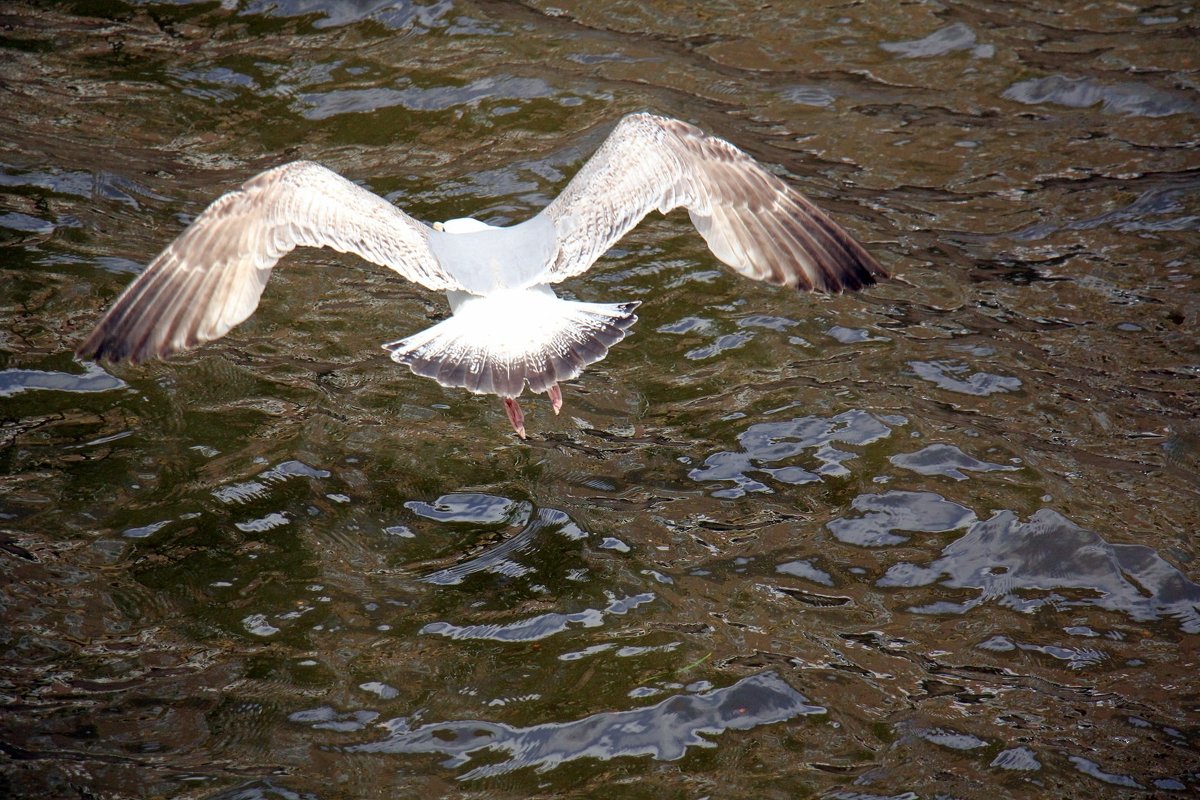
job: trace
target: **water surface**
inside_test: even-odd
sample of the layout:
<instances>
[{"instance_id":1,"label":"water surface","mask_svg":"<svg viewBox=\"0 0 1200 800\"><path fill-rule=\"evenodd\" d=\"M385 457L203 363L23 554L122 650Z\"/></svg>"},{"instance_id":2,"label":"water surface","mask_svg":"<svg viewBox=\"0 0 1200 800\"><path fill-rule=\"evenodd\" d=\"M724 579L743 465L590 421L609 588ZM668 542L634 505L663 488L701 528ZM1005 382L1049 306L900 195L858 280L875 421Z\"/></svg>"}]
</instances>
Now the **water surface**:
<instances>
[{"instance_id":1,"label":"water surface","mask_svg":"<svg viewBox=\"0 0 1200 800\"><path fill-rule=\"evenodd\" d=\"M22 797L873 797L1185 796L1200 789L1200 570L1195 563L1200 504L1200 314L1197 14L1189 5L978 3L554 3L238 0L201 3L68 2L0 5L0 319L0 795ZM561 417L541 398L526 402L529 441L515 440L497 400L447 390L396 367L379 347L442 318L445 301L385 271L327 251L295 252L275 274L256 316L222 340L162 364L105 368L70 355L120 289L214 197L260 170L297 157L321 161L428 221L470 215L501 225L526 219L555 195L622 114L641 109L690 119L771 165L847 225L897 276L864 294L819 299L747 282L721 269L683 214L651 218L588 273L563 286L581 301L641 300L635 334L565 390Z\"/></svg>"}]
</instances>

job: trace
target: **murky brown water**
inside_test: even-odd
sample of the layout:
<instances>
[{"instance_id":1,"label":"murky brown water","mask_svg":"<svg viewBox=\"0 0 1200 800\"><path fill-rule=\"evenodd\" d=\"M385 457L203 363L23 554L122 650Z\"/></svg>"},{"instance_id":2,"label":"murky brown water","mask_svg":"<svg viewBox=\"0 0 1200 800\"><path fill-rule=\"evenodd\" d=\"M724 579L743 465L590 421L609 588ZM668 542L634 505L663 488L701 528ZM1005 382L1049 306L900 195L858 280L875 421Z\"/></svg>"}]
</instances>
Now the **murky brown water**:
<instances>
[{"instance_id":1,"label":"murky brown water","mask_svg":"<svg viewBox=\"0 0 1200 800\"><path fill-rule=\"evenodd\" d=\"M959 3L432 3L248 0L198 4L0 4L0 648L0 795L19 797L963 797L1185 795L1200 787L1199 347L1200 67L1197 9L1184 5ZM523 219L551 199L622 113L645 109L689 119L787 172L898 274L864 295L819 299L752 284L720 270L683 214L650 219L591 272L564 287L581 300L641 299L636 334L567 389L564 415L530 402L528 443L515 440L495 399L447 391L392 364L378 347L443 315L443 300L380 270L323 250L296 253L274 277L258 314L225 339L167 363L107 369L73 360L70 352L130 277L216 195L261 169L300 156L321 161L429 221L470 214L498 224Z\"/></svg>"}]
</instances>

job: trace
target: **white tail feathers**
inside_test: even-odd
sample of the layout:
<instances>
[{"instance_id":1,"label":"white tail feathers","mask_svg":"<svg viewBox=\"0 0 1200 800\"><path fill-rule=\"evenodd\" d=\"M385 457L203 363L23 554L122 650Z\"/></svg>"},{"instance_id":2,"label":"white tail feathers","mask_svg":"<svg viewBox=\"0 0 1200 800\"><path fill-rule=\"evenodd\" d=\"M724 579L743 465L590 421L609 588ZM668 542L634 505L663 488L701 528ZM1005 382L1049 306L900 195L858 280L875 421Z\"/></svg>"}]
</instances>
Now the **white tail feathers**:
<instances>
[{"instance_id":1,"label":"white tail feathers","mask_svg":"<svg viewBox=\"0 0 1200 800\"><path fill-rule=\"evenodd\" d=\"M527 383L534 393L546 392L555 383L577 377L587 365L603 359L611 346L623 339L637 317L631 312L639 303L599 304L561 300L544 286L453 299L454 316L413 336L384 345L396 362L408 365L415 374L435 379L444 386L465 388L476 394L496 394L503 397L519 397Z\"/></svg>"}]
</instances>

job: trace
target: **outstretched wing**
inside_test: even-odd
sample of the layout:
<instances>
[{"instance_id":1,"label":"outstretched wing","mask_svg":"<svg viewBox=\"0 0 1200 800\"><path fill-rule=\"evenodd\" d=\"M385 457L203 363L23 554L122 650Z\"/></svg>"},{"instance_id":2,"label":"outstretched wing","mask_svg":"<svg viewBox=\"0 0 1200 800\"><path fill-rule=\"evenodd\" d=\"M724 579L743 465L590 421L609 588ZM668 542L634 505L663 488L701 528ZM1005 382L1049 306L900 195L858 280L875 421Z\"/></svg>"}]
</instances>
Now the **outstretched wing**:
<instances>
[{"instance_id":1,"label":"outstretched wing","mask_svg":"<svg viewBox=\"0 0 1200 800\"><path fill-rule=\"evenodd\" d=\"M541 279L551 284L581 273L654 209L664 213L683 205L714 254L722 261L748 278L802 289L834 292L865 287L888 274L863 247L812 203L735 146L682 121L645 114L625 116L596 153L544 211L556 225L559 250Z\"/></svg>"},{"instance_id":2,"label":"outstretched wing","mask_svg":"<svg viewBox=\"0 0 1200 800\"><path fill-rule=\"evenodd\" d=\"M297 246L327 246L393 269L408 279L435 290L460 289L459 282L445 272L429 248L426 227L380 197L315 163L298 161L263 172L210 204L125 290L77 352L80 357L139 362L152 357L162 357L222 336L253 313L275 262Z\"/></svg>"}]
</instances>

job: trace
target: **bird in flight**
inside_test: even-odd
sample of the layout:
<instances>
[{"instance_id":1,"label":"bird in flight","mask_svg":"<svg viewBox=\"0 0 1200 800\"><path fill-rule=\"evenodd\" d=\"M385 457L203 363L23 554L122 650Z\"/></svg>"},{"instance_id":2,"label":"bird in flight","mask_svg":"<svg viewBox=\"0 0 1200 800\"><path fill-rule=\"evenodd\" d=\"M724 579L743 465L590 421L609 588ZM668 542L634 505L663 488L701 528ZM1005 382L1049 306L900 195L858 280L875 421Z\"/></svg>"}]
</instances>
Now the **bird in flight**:
<instances>
[{"instance_id":1,"label":"bird in flight","mask_svg":"<svg viewBox=\"0 0 1200 800\"><path fill-rule=\"evenodd\" d=\"M329 247L389 268L431 290L446 292L452 316L412 336L383 345L393 360L445 386L501 397L515 433L525 438L524 415L517 399L526 388L547 395L556 414L563 404L560 383L574 378L624 338L635 321L636 302L605 304L560 299L550 286L584 272L653 209L665 214L682 205L717 259L745 277L801 290L836 293L864 288L888 274L856 240L791 186L730 143L681 120L641 113L625 116L557 198L534 217L511 227L494 227L470 218L426 225L374 194L315 162L297 161L263 172L213 202L128 286L77 350L79 357L136 363L174 353L220 337L254 313L274 265L297 246Z\"/></svg>"}]
</instances>

